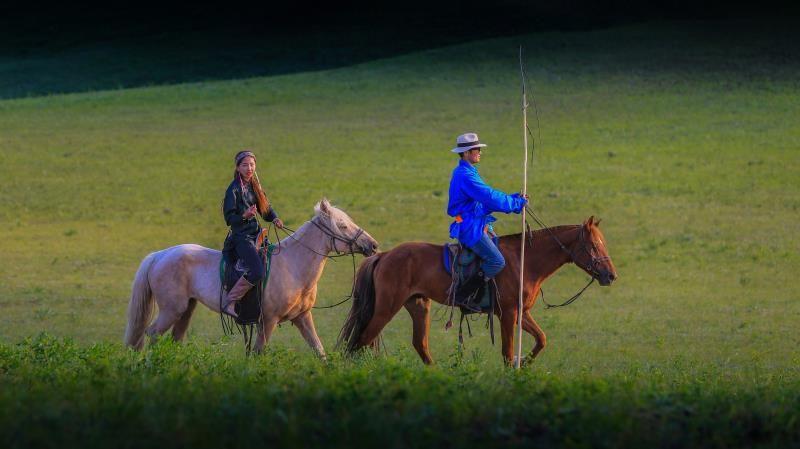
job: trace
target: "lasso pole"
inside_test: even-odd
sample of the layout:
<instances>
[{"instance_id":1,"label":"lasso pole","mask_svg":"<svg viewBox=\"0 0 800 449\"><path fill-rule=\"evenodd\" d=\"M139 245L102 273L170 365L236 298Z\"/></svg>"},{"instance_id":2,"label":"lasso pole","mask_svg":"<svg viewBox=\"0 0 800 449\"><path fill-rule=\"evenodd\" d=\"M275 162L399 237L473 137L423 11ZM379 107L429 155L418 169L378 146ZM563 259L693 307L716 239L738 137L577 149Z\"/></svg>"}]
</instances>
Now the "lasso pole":
<instances>
[{"instance_id":1,"label":"lasso pole","mask_svg":"<svg viewBox=\"0 0 800 449\"><path fill-rule=\"evenodd\" d=\"M526 214L521 212L522 222L520 261L520 272L519 277L520 281L518 306L517 315L517 344L516 357L514 362L516 370L521 368L522 336L523 293L524 279L524 264L525 244ZM523 126L524 155L523 174L523 183L522 192L523 198L527 193L527 177L528 155L527 126L527 103L525 82L522 57L522 47L520 44L519 57L522 86Z\"/></svg>"}]
</instances>

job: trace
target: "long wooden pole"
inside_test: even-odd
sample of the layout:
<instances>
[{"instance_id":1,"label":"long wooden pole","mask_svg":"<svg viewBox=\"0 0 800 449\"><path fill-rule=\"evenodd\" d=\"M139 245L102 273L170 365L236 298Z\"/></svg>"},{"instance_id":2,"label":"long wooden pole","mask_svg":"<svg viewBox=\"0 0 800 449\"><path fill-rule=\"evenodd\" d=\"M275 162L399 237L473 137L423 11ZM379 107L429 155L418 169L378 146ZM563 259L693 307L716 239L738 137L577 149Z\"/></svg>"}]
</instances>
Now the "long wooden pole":
<instances>
[{"instance_id":1,"label":"long wooden pole","mask_svg":"<svg viewBox=\"0 0 800 449\"><path fill-rule=\"evenodd\" d=\"M517 315L517 348L515 362L515 369L521 368L522 336L523 293L524 279L524 264L525 244L526 214L524 210L521 214L522 220L521 245L520 258L520 272L519 277L520 281L519 290L519 297ZM527 195L527 176L528 154L527 127L527 110L528 104L526 95L526 91L522 55L522 46L520 46L519 57L522 85L523 125L524 156L522 196Z\"/></svg>"}]
</instances>

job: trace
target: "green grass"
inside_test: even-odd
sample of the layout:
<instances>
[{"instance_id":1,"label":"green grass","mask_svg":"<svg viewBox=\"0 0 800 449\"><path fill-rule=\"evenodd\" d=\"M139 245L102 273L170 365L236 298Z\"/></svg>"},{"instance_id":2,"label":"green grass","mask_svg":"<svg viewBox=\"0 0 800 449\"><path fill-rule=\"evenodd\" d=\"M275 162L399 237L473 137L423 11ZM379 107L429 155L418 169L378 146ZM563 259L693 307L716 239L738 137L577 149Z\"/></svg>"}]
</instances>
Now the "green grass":
<instances>
[{"instance_id":1,"label":"green grass","mask_svg":"<svg viewBox=\"0 0 800 449\"><path fill-rule=\"evenodd\" d=\"M260 177L283 220L294 229L311 216L313 203L325 195L345 210L387 249L407 240L445 241L449 222L445 210L449 174L456 161L449 151L457 134L475 130L488 145L480 171L493 186L508 191L520 190L522 146L517 48L522 43L541 123L529 185L534 204L550 225L574 223L598 215L620 278L611 288L592 287L573 307L546 311L537 303L533 314L548 335L549 346L521 379L502 372L499 348L491 346L481 323L472 326L477 336L466 341L467 352L477 354L476 376L519 380L540 393L542 379L557 379L565 395L596 381L615 391L613 398L664 391L667 396L690 390L761 410L785 394L797 398L800 304L794 274L800 263L797 212L800 202L797 174L800 169L800 55L795 47L797 32L778 22L761 29L730 22L673 24L647 24L592 32L546 33L482 41L312 73L0 101L0 340L10 344L43 332L72 339L85 351L98 343L112 360L135 360L119 351L131 280L141 259L153 250L188 242L219 248L226 232L219 208L237 150L250 147L258 153ZM446 376L447 369L423 371L415 366L408 317L402 311L384 333L391 356L369 368L336 367L342 379L361 369L388 372L399 362L410 376ZM224 360L242 351L237 341L223 337L216 315L198 308L189 331L191 344ZM348 293L352 275L349 260L329 264L320 286L319 305L330 304ZM269 346L290 359L310 357L310 351L291 325L277 330ZM587 277L570 265L545 284L548 300L569 297ZM344 307L314 313L323 344L330 350L347 311ZM433 357L444 364L454 356L456 333L433 321L431 343ZM497 226L502 233L518 232L518 217L502 217ZM797 420L786 422L797 445ZM7 399L21 394L2 388ZM275 368L293 372L288 362Z\"/></svg>"},{"instance_id":2,"label":"green grass","mask_svg":"<svg viewBox=\"0 0 800 449\"><path fill-rule=\"evenodd\" d=\"M800 398L798 384L762 380L748 385L700 372L681 373L679 382L658 372L640 373L625 371L600 379L585 375L563 377L536 370L515 371L485 368L480 354L429 368L401 353L384 360L368 357L348 362L336 358L328 364L277 348L260 357L246 359L229 346L178 346L165 339L142 353L126 352L111 344L79 345L42 336L16 345L0 345L0 368L5 388L0 389L0 440L6 448L39 446L106 447L178 446L183 447L249 447L256 445L291 447L452 447L489 445L512 447L783 447L797 443L796 425L800 414Z\"/></svg>"}]
</instances>

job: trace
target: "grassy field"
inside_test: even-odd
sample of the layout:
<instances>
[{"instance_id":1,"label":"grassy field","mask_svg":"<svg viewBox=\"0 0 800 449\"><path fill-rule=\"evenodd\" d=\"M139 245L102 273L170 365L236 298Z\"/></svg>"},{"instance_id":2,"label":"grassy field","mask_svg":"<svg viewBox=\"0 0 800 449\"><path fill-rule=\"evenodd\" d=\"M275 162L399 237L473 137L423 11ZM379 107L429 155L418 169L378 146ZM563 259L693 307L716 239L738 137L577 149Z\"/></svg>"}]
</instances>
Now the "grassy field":
<instances>
[{"instance_id":1,"label":"grassy field","mask_svg":"<svg viewBox=\"0 0 800 449\"><path fill-rule=\"evenodd\" d=\"M232 172L231 156L244 147L257 151L262 182L287 226L295 228L311 216L313 204L324 196L345 210L387 249L407 240L442 242L447 238L447 184L455 159L449 151L457 134L475 130L488 145L480 171L493 186L518 192L521 182L521 118L517 48L522 43L541 122L529 186L534 205L551 225L575 223L598 215L621 279L609 288L592 287L573 307L545 311L538 303L533 314L548 335L549 346L521 378L505 373L481 323L473 326L476 336L465 343L470 368L448 368L456 356L456 332L444 332L444 320L432 323L431 353L443 366L427 372L417 367L410 344L410 322L403 311L385 332L389 357L354 367L335 359L330 380L291 325L277 330L269 344L278 355L241 362L239 340L223 337L216 315L198 308L189 331L191 350L164 346L175 357L199 358L201 373L227 367L209 381L224 396L224 375L240 364L259 371L276 359L282 374L259 372L255 379L274 379L290 392L293 364L312 371L322 385L354 376L367 384L397 366L412 391L430 380L446 382L454 398L460 376L487 379L498 398L525 391L532 403L545 394L587 395L577 410L608 400L620 408L656 406L659 394L707 403L753 408L756 419L771 422L771 405L785 411L798 408L800 302L793 269L800 266L798 211L800 204L800 87L797 31L784 24L700 23L656 23L589 32L545 33L468 43L330 70L279 76L29 98L0 101L0 331L4 361L0 373L6 385L24 385L26 370L36 370L36 357L13 355L34 350L32 344L13 345L42 332L76 341L66 354L99 351L114 376L151 356L126 354L121 348L130 283L141 259L155 249L191 242L219 249L226 232L219 205ZM350 291L350 261L330 263L323 277L318 304L330 304ZM29 381L44 390L75 380L75 391L91 386L92 366L86 359L53 358L88 375L65 378L38 372ZM549 300L568 297L587 279L575 266L568 266L544 286ZM779 413L783 429L741 441L798 444L800 420ZM347 306L314 314L322 341L331 350ZM3 387L3 399L33 408L38 396ZM517 232L517 217L500 218L500 232ZM157 367L150 368L157 389L170 386ZM343 393L370 397L372 386ZM181 392L208 385L202 378ZM323 387L309 387L308 394L326 394ZM573 445L593 445L586 434ZM125 396L128 390L111 388L106 392ZM430 393L444 405L448 394ZM542 442L570 442L566 436ZM723 447L730 440L706 441Z\"/></svg>"},{"instance_id":2,"label":"grassy field","mask_svg":"<svg viewBox=\"0 0 800 449\"><path fill-rule=\"evenodd\" d=\"M619 373L599 378L585 374L563 377L539 370L514 371L487 367L480 358L451 359L434 368L424 367L406 353L379 359L368 357L348 362L336 358L328 365L276 347L261 357L247 359L223 346L177 346L167 339L141 353L123 352L109 343L85 346L41 336L13 347L0 346L0 365L5 387L0 390L0 439L6 447L96 447L393 447L611 447L796 447L799 396L798 384L763 381L746 386L725 376L706 377Z\"/></svg>"}]
</instances>

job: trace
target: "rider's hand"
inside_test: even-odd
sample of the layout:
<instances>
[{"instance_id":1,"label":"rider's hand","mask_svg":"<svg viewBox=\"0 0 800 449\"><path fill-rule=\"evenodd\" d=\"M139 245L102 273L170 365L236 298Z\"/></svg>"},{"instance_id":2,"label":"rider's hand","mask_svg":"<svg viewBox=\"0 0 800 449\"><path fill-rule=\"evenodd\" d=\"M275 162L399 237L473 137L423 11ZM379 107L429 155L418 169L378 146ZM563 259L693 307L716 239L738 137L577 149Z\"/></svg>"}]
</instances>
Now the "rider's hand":
<instances>
[{"instance_id":1,"label":"rider's hand","mask_svg":"<svg viewBox=\"0 0 800 449\"><path fill-rule=\"evenodd\" d=\"M244 212L243 217L244 219L248 219L256 215L257 212L256 205L253 205L250 207Z\"/></svg>"},{"instance_id":2,"label":"rider's hand","mask_svg":"<svg viewBox=\"0 0 800 449\"><path fill-rule=\"evenodd\" d=\"M273 223L277 228L282 229L284 228L284 225L281 219L277 218L276 217L273 221Z\"/></svg>"},{"instance_id":3,"label":"rider's hand","mask_svg":"<svg viewBox=\"0 0 800 449\"><path fill-rule=\"evenodd\" d=\"M527 206L529 202L528 195L520 192L517 192L512 195L513 197L522 199L523 200L521 205L520 205L518 210L514 210L515 213L521 213L523 209Z\"/></svg>"}]
</instances>

